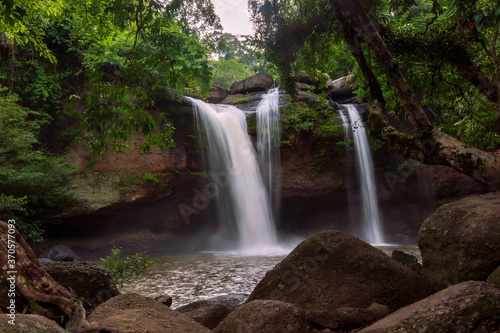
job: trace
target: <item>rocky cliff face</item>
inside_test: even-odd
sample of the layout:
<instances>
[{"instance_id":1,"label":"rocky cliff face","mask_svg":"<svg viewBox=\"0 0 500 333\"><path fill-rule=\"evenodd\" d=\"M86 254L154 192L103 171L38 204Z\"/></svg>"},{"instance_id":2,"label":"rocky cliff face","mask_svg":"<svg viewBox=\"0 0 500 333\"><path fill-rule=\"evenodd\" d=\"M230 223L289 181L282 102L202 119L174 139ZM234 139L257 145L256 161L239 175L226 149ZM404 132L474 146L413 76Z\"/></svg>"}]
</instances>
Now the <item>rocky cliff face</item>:
<instances>
[{"instance_id":1,"label":"rocky cliff face","mask_svg":"<svg viewBox=\"0 0 500 333\"><path fill-rule=\"evenodd\" d=\"M75 193L81 200L74 214L62 225L48 230L48 242L35 246L39 252L62 241L84 256L103 256L113 247L122 247L126 253L152 250L163 251L183 249L196 249L216 227L216 214L210 196L203 192L210 180L200 167L197 138L194 132L193 116L190 105L165 101L159 104L159 112L166 113L176 129L174 139L177 147L166 151L154 150L142 155L139 150L141 138L135 137L128 152L111 152L97 159L89 157L83 146L69 148L69 159L80 168L80 174L75 184ZM342 150L337 149L337 138L327 138L317 129L311 132L287 137L289 144L282 147L282 207L277 225L281 233L307 235L324 229L336 229L356 235L361 222L361 200L354 160ZM488 192L486 187L463 174L444 166L423 165L388 150L380 143L373 141L376 182L385 234L392 241L414 241L421 223L440 205L471 194ZM250 101L249 105L242 103L241 108L246 110L256 101Z\"/></svg>"},{"instance_id":2,"label":"rocky cliff face","mask_svg":"<svg viewBox=\"0 0 500 333\"><path fill-rule=\"evenodd\" d=\"M199 171L198 144L194 134L193 114L190 105L164 102L160 105L159 112L166 113L176 129L174 139L176 147L168 150L153 149L145 155L138 150L142 140L138 135L130 144L130 150L123 152L111 152L99 157L90 156L82 145L68 148L68 159L81 169L74 186L74 193L79 199L79 203L74 212L62 225L48 229L46 242L35 246L38 252L62 241L79 253L87 257L106 255L112 247L122 247L127 254L154 249L160 251L184 247L182 240L184 234L194 234L204 228L210 228L211 219L205 215L202 219L193 204L199 192L208 181L205 173Z\"/></svg>"},{"instance_id":3,"label":"rocky cliff face","mask_svg":"<svg viewBox=\"0 0 500 333\"><path fill-rule=\"evenodd\" d=\"M282 203L280 227L284 232L309 234L327 229L341 230L359 236L359 229L362 224L362 202L356 163L351 153L339 152L334 141L344 138L323 139L319 129L306 135L291 135L291 146L282 149ZM456 200L469 195L489 192L487 187L464 174L442 165L425 165L388 150L383 143L370 139L373 152L376 186L384 232L387 240L400 242L415 241L420 224L442 204Z\"/></svg>"}]
</instances>

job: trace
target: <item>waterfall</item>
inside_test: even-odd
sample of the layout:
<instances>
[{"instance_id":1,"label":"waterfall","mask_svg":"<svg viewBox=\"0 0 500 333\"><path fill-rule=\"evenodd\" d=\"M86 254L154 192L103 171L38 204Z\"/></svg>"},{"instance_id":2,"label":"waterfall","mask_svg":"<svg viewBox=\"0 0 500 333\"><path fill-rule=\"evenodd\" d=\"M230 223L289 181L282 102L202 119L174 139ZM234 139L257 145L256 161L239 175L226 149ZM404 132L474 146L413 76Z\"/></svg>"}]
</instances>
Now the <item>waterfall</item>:
<instances>
[{"instance_id":1,"label":"waterfall","mask_svg":"<svg viewBox=\"0 0 500 333\"><path fill-rule=\"evenodd\" d=\"M193 106L196 124L199 132L200 144L212 183L212 187L216 197L221 228L225 230L227 242L237 237L239 241L239 251L256 254L272 251L277 244L277 238L267 193L260 172L255 151L248 135L245 114L235 106L207 104L201 101L186 97Z\"/></svg>"},{"instance_id":2,"label":"waterfall","mask_svg":"<svg viewBox=\"0 0 500 333\"><path fill-rule=\"evenodd\" d=\"M369 243L373 245L379 245L384 243L382 234L379 210L378 204L376 187L374 177L373 164L365 128L359 113L355 105L344 105L347 109L353 134L354 142L358 165L359 178L361 182L361 190L363 206L364 232L364 239Z\"/></svg>"},{"instance_id":3,"label":"waterfall","mask_svg":"<svg viewBox=\"0 0 500 333\"><path fill-rule=\"evenodd\" d=\"M349 206L350 214L351 225L355 225L357 219L351 210L351 207L354 207L355 203L353 202L354 198L355 191L354 186L354 171L352 167L353 156L353 152L351 148L352 134L352 129L348 118L341 109L339 113L344 131L345 151L345 173L347 193L347 201Z\"/></svg>"},{"instance_id":4,"label":"waterfall","mask_svg":"<svg viewBox=\"0 0 500 333\"><path fill-rule=\"evenodd\" d=\"M279 88L273 88L265 95L259 104L256 111L257 119L257 147L259 164L263 179L266 186L268 195L271 201L271 206L273 209L275 219L277 219L279 214L281 191L281 176L280 153L279 147L280 129L279 96Z\"/></svg>"}]
</instances>

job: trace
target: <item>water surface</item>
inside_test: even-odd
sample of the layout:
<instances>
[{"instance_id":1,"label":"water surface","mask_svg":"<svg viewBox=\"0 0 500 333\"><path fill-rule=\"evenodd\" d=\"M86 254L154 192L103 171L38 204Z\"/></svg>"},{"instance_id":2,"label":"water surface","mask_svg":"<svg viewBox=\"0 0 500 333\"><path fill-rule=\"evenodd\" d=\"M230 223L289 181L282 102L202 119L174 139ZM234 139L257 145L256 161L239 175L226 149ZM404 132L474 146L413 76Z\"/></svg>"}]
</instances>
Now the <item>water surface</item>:
<instances>
[{"instance_id":1,"label":"water surface","mask_svg":"<svg viewBox=\"0 0 500 333\"><path fill-rule=\"evenodd\" d=\"M149 268L144 275L119 288L122 293L138 293L144 296L154 297L164 293L173 297L172 309L195 301L232 293L241 293L250 294L260 280L264 277L265 273L281 261L287 255L257 256L244 256L234 253L195 253L180 255L166 255L154 258L159 261ZM394 249L398 249L414 255L421 261L420 254L417 245L393 245L377 247L390 256Z\"/></svg>"}]
</instances>

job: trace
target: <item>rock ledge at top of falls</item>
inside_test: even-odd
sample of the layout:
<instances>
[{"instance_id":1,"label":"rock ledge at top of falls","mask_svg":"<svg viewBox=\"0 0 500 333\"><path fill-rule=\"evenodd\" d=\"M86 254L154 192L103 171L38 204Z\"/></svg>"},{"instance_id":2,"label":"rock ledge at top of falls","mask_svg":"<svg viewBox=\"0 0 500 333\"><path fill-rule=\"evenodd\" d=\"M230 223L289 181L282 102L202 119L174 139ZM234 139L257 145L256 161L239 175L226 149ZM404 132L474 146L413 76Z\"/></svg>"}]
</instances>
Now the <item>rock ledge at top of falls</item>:
<instances>
[{"instance_id":1,"label":"rock ledge at top of falls","mask_svg":"<svg viewBox=\"0 0 500 333\"><path fill-rule=\"evenodd\" d=\"M440 207L425 221L420 229L418 237L418 244L422 254L423 264L423 273L434 288L439 291L449 285L471 280L484 281L500 264L500 191L481 195L472 195L451 203L446 204Z\"/></svg>"},{"instance_id":2,"label":"rock ledge at top of falls","mask_svg":"<svg viewBox=\"0 0 500 333\"><path fill-rule=\"evenodd\" d=\"M322 232L311 237L302 242L284 259L265 275L248 298L247 302L259 299L272 299L297 304L307 312L319 309L332 312L341 307L366 308L374 302L387 305L392 311L431 295L431 288L421 276L388 256L381 251L358 239L342 232L329 230Z\"/></svg>"},{"instance_id":3,"label":"rock ledge at top of falls","mask_svg":"<svg viewBox=\"0 0 500 333\"><path fill-rule=\"evenodd\" d=\"M233 83L230 89L231 95L265 91L271 88L274 83L274 79L269 74L258 73L244 80L237 82Z\"/></svg>"}]
</instances>

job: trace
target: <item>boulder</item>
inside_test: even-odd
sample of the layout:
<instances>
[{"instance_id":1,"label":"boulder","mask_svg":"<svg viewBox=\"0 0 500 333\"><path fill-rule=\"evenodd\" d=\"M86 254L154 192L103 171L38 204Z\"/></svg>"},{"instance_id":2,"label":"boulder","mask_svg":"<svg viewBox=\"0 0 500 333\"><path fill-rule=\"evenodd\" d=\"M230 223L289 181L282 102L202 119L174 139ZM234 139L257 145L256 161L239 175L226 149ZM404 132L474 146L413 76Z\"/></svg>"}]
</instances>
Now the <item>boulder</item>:
<instances>
[{"instance_id":1,"label":"boulder","mask_svg":"<svg viewBox=\"0 0 500 333\"><path fill-rule=\"evenodd\" d=\"M392 258L413 270L420 273L422 270L422 266L418 261L418 260L414 255L408 254L402 251L398 250L393 250L392 254Z\"/></svg>"},{"instance_id":2,"label":"boulder","mask_svg":"<svg viewBox=\"0 0 500 333\"><path fill-rule=\"evenodd\" d=\"M86 303L84 305L88 310L94 308L120 293L114 283L108 270L98 265L86 262L48 262L41 263L41 267L58 283L74 293L77 297L85 299Z\"/></svg>"},{"instance_id":3,"label":"boulder","mask_svg":"<svg viewBox=\"0 0 500 333\"><path fill-rule=\"evenodd\" d=\"M212 85L212 86L208 94L207 102L209 103L216 104L220 103L226 98L230 95L230 90L226 88L216 85Z\"/></svg>"},{"instance_id":4,"label":"boulder","mask_svg":"<svg viewBox=\"0 0 500 333\"><path fill-rule=\"evenodd\" d=\"M306 312L321 309L326 312L332 312L341 307L365 308L374 302L387 305L392 311L426 297L431 294L431 288L420 275L389 257L381 251L362 241L350 235L337 231L324 231L307 239L301 243L283 260L264 276L248 298L247 302L259 299L275 299L300 305Z\"/></svg>"},{"instance_id":5,"label":"boulder","mask_svg":"<svg viewBox=\"0 0 500 333\"><path fill-rule=\"evenodd\" d=\"M49 259L53 261L64 261L68 262L77 261L82 261L82 258L77 254L70 248L68 246L62 245L57 245L46 251L41 254L40 257Z\"/></svg>"},{"instance_id":6,"label":"boulder","mask_svg":"<svg viewBox=\"0 0 500 333\"><path fill-rule=\"evenodd\" d=\"M497 332L500 328L500 288L483 282L469 281L452 286L422 300L403 308L362 330L358 333L379 333L404 332L408 333L427 332L439 333L443 332Z\"/></svg>"},{"instance_id":7,"label":"boulder","mask_svg":"<svg viewBox=\"0 0 500 333\"><path fill-rule=\"evenodd\" d=\"M208 299L209 300L215 301L224 304L231 312L241 305L244 304L249 295L248 294L240 293L230 293L230 294L218 296Z\"/></svg>"},{"instance_id":8,"label":"boulder","mask_svg":"<svg viewBox=\"0 0 500 333\"><path fill-rule=\"evenodd\" d=\"M251 332L268 333L305 333L309 332L310 326L302 310L296 305L279 301L261 300L258 300L245 304L238 308L226 317L213 331L216 333L232 333L236 332L241 333Z\"/></svg>"},{"instance_id":9,"label":"boulder","mask_svg":"<svg viewBox=\"0 0 500 333\"><path fill-rule=\"evenodd\" d=\"M196 301L184 306L175 309L175 310L188 316L197 322L210 329L214 329L231 311L223 304L219 302L211 300L199 300L201 301Z\"/></svg>"},{"instance_id":10,"label":"boulder","mask_svg":"<svg viewBox=\"0 0 500 333\"><path fill-rule=\"evenodd\" d=\"M354 90L351 86L354 82L354 75L349 75L329 82L328 83L325 93L333 100L342 103L355 97Z\"/></svg>"},{"instance_id":11,"label":"boulder","mask_svg":"<svg viewBox=\"0 0 500 333\"><path fill-rule=\"evenodd\" d=\"M42 316L31 314L23 314L17 313L15 317L15 325L10 324L9 321L12 319L6 314L0 314L0 332L5 333L68 333L63 328L54 321Z\"/></svg>"},{"instance_id":12,"label":"boulder","mask_svg":"<svg viewBox=\"0 0 500 333\"><path fill-rule=\"evenodd\" d=\"M366 308L339 308L332 312L325 312L320 310L312 311L307 313L307 319L318 327L340 330L351 330L367 326L375 321L380 319L390 314L390 309L386 306L376 303L375 303Z\"/></svg>"},{"instance_id":13,"label":"boulder","mask_svg":"<svg viewBox=\"0 0 500 333\"><path fill-rule=\"evenodd\" d=\"M258 73L244 80L237 82L233 83L230 89L231 95L265 91L271 88L274 83L274 79L269 74Z\"/></svg>"},{"instance_id":14,"label":"boulder","mask_svg":"<svg viewBox=\"0 0 500 333\"><path fill-rule=\"evenodd\" d=\"M303 102L307 104L313 103L319 101L319 96L315 94L309 93L303 91L299 91L297 96L297 100L301 102Z\"/></svg>"},{"instance_id":15,"label":"boulder","mask_svg":"<svg viewBox=\"0 0 500 333\"><path fill-rule=\"evenodd\" d=\"M487 279L486 282L492 284L496 285L496 286L500 287L500 267L499 265Z\"/></svg>"},{"instance_id":16,"label":"boulder","mask_svg":"<svg viewBox=\"0 0 500 333\"><path fill-rule=\"evenodd\" d=\"M160 303L166 305L168 307L170 307L172 305L172 301L173 301L172 297L168 295L161 295L154 298L154 299Z\"/></svg>"},{"instance_id":17,"label":"boulder","mask_svg":"<svg viewBox=\"0 0 500 333\"><path fill-rule=\"evenodd\" d=\"M209 333L211 331L187 316L171 309L151 298L145 297L135 294L122 294L111 299L97 307L88 317L89 322L94 326L103 327L118 331L121 333L141 333L145 332L154 333Z\"/></svg>"},{"instance_id":18,"label":"boulder","mask_svg":"<svg viewBox=\"0 0 500 333\"><path fill-rule=\"evenodd\" d=\"M481 195L473 195L451 203L446 204L440 207L428 218L424 222L418 233L418 243L422 256L424 274L433 287L438 291L449 285L471 280L485 281L488 277L500 264L500 192Z\"/></svg>"}]
</instances>

